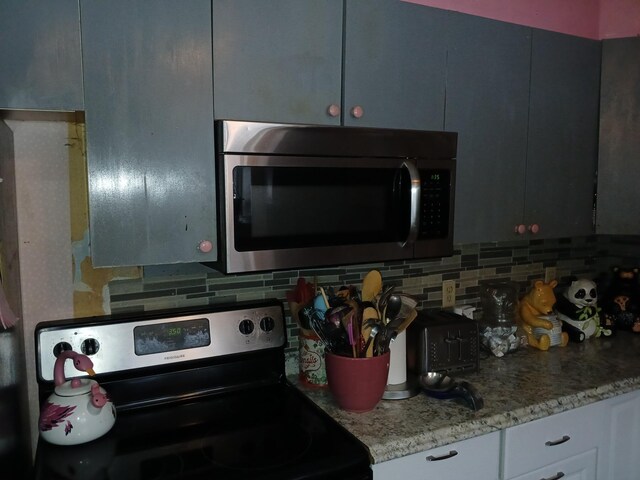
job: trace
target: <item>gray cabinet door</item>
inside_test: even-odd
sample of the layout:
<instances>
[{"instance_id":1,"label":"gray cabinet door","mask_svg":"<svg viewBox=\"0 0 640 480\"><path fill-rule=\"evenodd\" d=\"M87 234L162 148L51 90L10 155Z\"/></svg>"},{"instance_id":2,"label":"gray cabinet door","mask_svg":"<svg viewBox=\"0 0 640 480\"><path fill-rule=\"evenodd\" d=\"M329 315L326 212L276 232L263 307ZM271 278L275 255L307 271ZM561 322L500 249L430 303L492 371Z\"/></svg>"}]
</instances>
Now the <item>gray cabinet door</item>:
<instances>
[{"instance_id":1,"label":"gray cabinet door","mask_svg":"<svg viewBox=\"0 0 640 480\"><path fill-rule=\"evenodd\" d=\"M535 237L554 238L587 235L593 233L593 213L597 163L600 67L601 45L599 41L534 29L532 43L529 127L525 210L524 223L528 225L537 224L541 228Z\"/></svg>"},{"instance_id":2,"label":"gray cabinet door","mask_svg":"<svg viewBox=\"0 0 640 480\"><path fill-rule=\"evenodd\" d=\"M0 108L70 111L83 109L82 75L80 41L80 24L78 0L61 0L49 1L27 0L1 0L0 8Z\"/></svg>"},{"instance_id":3,"label":"gray cabinet door","mask_svg":"<svg viewBox=\"0 0 640 480\"><path fill-rule=\"evenodd\" d=\"M219 119L270 121L289 123L340 124L340 116L329 116L328 109L330 105L340 106L341 98L342 28L343 8L342 0L213 0L214 116Z\"/></svg>"},{"instance_id":4,"label":"gray cabinet door","mask_svg":"<svg viewBox=\"0 0 640 480\"><path fill-rule=\"evenodd\" d=\"M211 9L209 0L116 0L83 0L82 5L82 32L85 91L91 241L92 258L95 266L143 265L216 260L216 248L207 254L198 250L199 241L207 240L215 244L216 227L211 44Z\"/></svg>"},{"instance_id":5,"label":"gray cabinet door","mask_svg":"<svg viewBox=\"0 0 640 480\"><path fill-rule=\"evenodd\" d=\"M638 219L638 205L640 205L640 188L638 182L640 178L640 37L603 40L601 97L600 106L600 133L597 202L597 234L609 234L640 235L640 223Z\"/></svg>"},{"instance_id":6,"label":"gray cabinet door","mask_svg":"<svg viewBox=\"0 0 640 480\"><path fill-rule=\"evenodd\" d=\"M449 35L445 123L445 130L458 132L457 178L454 237L457 244L515 239L514 227L521 223L523 214L526 159L527 125L530 65L530 28L461 14L452 14Z\"/></svg>"},{"instance_id":7,"label":"gray cabinet door","mask_svg":"<svg viewBox=\"0 0 640 480\"><path fill-rule=\"evenodd\" d=\"M393 0L347 0L346 5L345 32L343 125L434 130L443 130L444 116L446 54L446 11ZM352 114L354 107L362 108L362 116L358 119Z\"/></svg>"}]
</instances>

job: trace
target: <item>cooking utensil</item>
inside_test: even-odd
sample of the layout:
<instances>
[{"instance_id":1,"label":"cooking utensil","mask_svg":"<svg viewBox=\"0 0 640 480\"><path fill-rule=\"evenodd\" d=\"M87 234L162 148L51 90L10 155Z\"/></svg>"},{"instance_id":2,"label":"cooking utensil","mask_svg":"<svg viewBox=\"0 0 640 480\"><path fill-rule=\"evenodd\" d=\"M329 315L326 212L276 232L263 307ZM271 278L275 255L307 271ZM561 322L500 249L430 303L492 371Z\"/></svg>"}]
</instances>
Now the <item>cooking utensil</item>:
<instances>
[{"instance_id":1,"label":"cooking utensil","mask_svg":"<svg viewBox=\"0 0 640 480\"><path fill-rule=\"evenodd\" d=\"M327 296L325 291L323 287L319 287L320 294L325 306L325 310L329 308L330 308L330 303Z\"/></svg>"},{"instance_id":2,"label":"cooking utensil","mask_svg":"<svg viewBox=\"0 0 640 480\"><path fill-rule=\"evenodd\" d=\"M398 334L402 333L417 317L417 312L415 309L410 312L398 327L397 330Z\"/></svg>"},{"instance_id":3,"label":"cooking utensil","mask_svg":"<svg viewBox=\"0 0 640 480\"><path fill-rule=\"evenodd\" d=\"M391 286L384 287L379 295L375 299L375 306L378 312L380 319L384 322L386 322L386 312L385 312L387 305L388 298L392 295L395 288L392 284Z\"/></svg>"},{"instance_id":4,"label":"cooking utensil","mask_svg":"<svg viewBox=\"0 0 640 480\"><path fill-rule=\"evenodd\" d=\"M375 336L380 328L378 324L379 318L377 311L374 307L370 306L364 308L362 313L361 336L364 343L363 347L360 353L360 357L369 357L373 355L372 344L373 338L371 335ZM373 328L375 328L375 333L373 332Z\"/></svg>"},{"instance_id":5,"label":"cooking utensil","mask_svg":"<svg viewBox=\"0 0 640 480\"><path fill-rule=\"evenodd\" d=\"M388 323L394 320L399 314L403 305L402 296L395 294L391 294L386 301L386 304L384 310L384 315L383 320Z\"/></svg>"},{"instance_id":6,"label":"cooking utensil","mask_svg":"<svg viewBox=\"0 0 640 480\"><path fill-rule=\"evenodd\" d=\"M320 338L325 345L326 349L337 354L345 354L349 355L350 349L350 345L347 331L343 328L342 324L340 311L322 316L318 315L317 311L311 307L306 307L310 312L309 317L310 323L312 328Z\"/></svg>"},{"instance_id":7,"label":"cooking utensil","mask_svg":"<svg viewBox=\"0 0 640 480\"><path fill-rule=\"evenodd\" d=\"M420 376L419 381L426 394L432 397L442 399L453 399L467 404L474 411L481 409L484 405L483 399L477 391L469 382L463 381L455 381L452 377L440 372L428 372Z\"/></svg>"},{"instance_id":8,"label":"cooking utensil","mask_svg":"<svg viewBox=\"0 0 640 480\"><path fill-rule=\"evenodd\" d=\"M397 335L397 331L382 326L379 332L376 336L374 340L374 355L381 355L389 351L389 347L390 343L394 340Z\"/></svg>"},{"instance_id":9,"label":"cooking utensil","mask_svg":"<svg viewBox=\"0 0 640 480\"><path fill-rule=\"evenodd\" d=\"M326 312L328 308L328 304L327 304L322 296L323 295L318 294L315 298L313 302L313 305L316 310L322 314Z\"/></svg>"},{"instance_id":10,"label":"cooking utensil","mask_svg":"<svg viewBox=\"0 0 640 480\"><path fill-rule=\"evenodd\" d=\"M377 324L375 324L368 329L368 338L367 338L363 349L359 357L373 357L373 342L375 338L381 327Z\"/></svg>"},{"instance_id":11,"label":"cooking utensil","mask_svg":"<svg viewBox=\"0 0 640 480\"><path fill-rule=\"evenodd\" d=\"M374 300L377 295L381 292L382 288L382 277L380 272L376 270L370 270L365 276L363 280L362 289L362 293L361 297L363 302L369 302Z\"/></svg>"}]
</instances>

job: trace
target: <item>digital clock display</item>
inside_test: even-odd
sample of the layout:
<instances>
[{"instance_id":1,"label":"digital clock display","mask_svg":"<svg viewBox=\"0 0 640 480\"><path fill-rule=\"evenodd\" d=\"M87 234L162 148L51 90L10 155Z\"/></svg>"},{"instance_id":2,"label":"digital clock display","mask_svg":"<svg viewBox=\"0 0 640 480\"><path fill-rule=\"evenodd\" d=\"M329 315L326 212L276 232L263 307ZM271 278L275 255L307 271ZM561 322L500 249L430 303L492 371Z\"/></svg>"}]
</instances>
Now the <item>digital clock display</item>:
<instances>
[{"instance_id":1,"label":"digital clock display","mask_svg":"<svg viewBox=\"0 0 640 480\"><path fill-rule=\"evenodd\" d=\"M134 328L134 337L135 353L140 356L150 354L170 352L174 351L207 346L210 345L211 341L209 322L206 318L197 319L138 326Z\"/></svg>"}]
</instances>

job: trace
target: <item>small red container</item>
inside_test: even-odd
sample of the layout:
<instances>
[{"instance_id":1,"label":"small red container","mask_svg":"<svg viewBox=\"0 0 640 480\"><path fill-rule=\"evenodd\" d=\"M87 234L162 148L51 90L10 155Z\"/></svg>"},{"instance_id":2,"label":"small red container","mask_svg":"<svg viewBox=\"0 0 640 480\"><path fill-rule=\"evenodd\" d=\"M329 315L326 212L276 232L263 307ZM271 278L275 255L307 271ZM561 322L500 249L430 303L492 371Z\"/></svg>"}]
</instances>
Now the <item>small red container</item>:
<instances>
[{"instance_id":1,"label":"small red container","mask_svg":"<svg viewBox=\"0 0 640 480\"><path fill-rule=\"evenodd\" d=\"M337 355L327 352L325 356L326 371L329 388L339 407L344 410L359 413L373 410L382 398L386 387L390 362L390 352L381 355L367 358L355 358Z\"/></svg>"}]
</instances>

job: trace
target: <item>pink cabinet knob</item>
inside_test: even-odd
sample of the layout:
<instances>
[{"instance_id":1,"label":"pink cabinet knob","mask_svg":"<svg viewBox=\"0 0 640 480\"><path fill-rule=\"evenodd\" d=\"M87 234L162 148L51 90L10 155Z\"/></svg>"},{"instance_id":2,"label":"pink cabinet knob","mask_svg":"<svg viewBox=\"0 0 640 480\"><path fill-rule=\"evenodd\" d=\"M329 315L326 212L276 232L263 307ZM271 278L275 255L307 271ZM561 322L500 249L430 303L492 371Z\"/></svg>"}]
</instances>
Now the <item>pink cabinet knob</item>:
<instances>
[{"instance_id":1,"label":"pink cabinet knob","mask_svg":"<svg viewBox=\"0 0 640 480\"><path fill-rule=\"evenodd\" d=\"M327 110L328 115L332 117L336 117L340 115L340 108L339 106L335 104L330 104Z\"/></svg>"},{"instance_id":2,"label":"pink cabinet knob","mask_svg":"<svg viewBox=\"0 0 640 480\"><path fill-rule=\"evenodd\" d=\"M363 108L360 106L354 106L351 110L351 114L353 117L358 119L362 117L364 112L363 113Z\"/></svg>"},{"instance_id":3,"label":"pink cabinet knob","mask_svg":"<svg viewBox=\"0 0 640 480\"><path fill-rule=\"evenodd\" d=\"M526 231L526 226L523 224L518 224L520 225L516 225L514 230L516 234L521 235L523 235Z\"/></svg>"},{"instance_id":4,"label":"pink cabinet knob","mask_svg":"<svg viewBox=\"0 0 640 480\"><path fill-rule=\"evenodd\" d=\"M207 240L202 240L198 245L198 250L203 253L208 253L212 251L213 247L213 245L211 241Z\"/></svg>"},{"instance_id":5,"label":"pink cabinet knob","mask_svg":"<svg viewBox=\"0 0 640 480\"><path fill-rule=\"evenodd\" d=\"M532 224L528 226L529 233L536 234L539 232L540 228L538 224Z\"/></svg>"}]
</instances>

